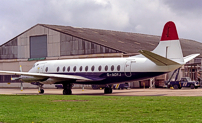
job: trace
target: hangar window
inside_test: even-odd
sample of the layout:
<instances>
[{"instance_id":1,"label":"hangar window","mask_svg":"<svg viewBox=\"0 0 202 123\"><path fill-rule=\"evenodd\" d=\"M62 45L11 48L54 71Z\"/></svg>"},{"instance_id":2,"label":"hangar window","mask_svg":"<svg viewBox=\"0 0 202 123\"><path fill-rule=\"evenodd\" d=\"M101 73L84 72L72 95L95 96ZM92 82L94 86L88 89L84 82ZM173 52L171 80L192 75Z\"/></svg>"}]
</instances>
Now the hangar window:
<instances>
[{"instance_id":1,"label":"hangar window","mask_svg":"<svg viewBox=\"0 0 202 123\"><path fill-rule=\"evenodd\" d=\"M108 70L108 66L106 64L105 69L106 72Z\"/></svg>"},{"instance_id":2,"label":"hangar window","mask_svg":"<svg viewBox=\"0 0 202 123\"><path fill-rule=\"evenodd\" d=\"M45 71L47 72L48 71L48 67L46 67Z\"/></svg>"},{"instance_id":3,"label":"hangar window","mask_svg":"<svg viewBox=\"0 0 202 123\"><path fill-rule=\"evenodd\" d=\"M63 72L65 72L65 65L63 68Z\"/></svg>"},{"instance_id":4,"label":"hangar window","mask_svg":"<svg viewBox=\"0 0 202 123\"><path fill-rule=\"evenodd\" d=\"M70 70L70 65L67 69L68 73Z\"/></svg>"},{"instance_id":5,"label":"hangar window","mask_svg":"<svg viewBox=\"0 0 202 123\"><path fill-rule=\"evenodd\" d=\"M76 66L74 66L73 70L75 73L76 69Z\"/></svg>"},{"instance_id":6,"label":"hangar window","mask_svg":"<svg viewBox=\"0 0 202 123\"><path fill-rule=\"evenodd\" d=\"M57 72L59 72L59 67L57 67Z\"/></svg>"},{"instance_id":7,"label":"hangar window","mask_svg":"<svg viewBox=\"0 0 202 123\"><path fill-rule=\"evenodd\" d=\"M88 66L86 66L85 69L86 73L88 70Z\"/></svg>"},{"instance_id":8,"label":"hangar window","mask_svg":"<svg viewBox=\"0 0 202 123\"><path fill-rule=\"evenodd\" d=\"M102 67L100 66L99 65L98 70L101 71Z\"/></svg>"},{"instance_id":9,"label":"hangar window","mask_svg":"<svg viewBox=\"0 0 202 123\"><path fill-rule=\"evenodd\" d=\"M120 65L118 65L117 68L118 71L120 71Z\"/></svg>"},{"instance_id":10,"label":"hangar window","mask_svg":"<svg viewBox=\"0 0 202 123\"><path fill-rule=\"evenodd\" d=\"M95 67L93 65L91 68L91 71L94 71Z\"/></svg>"},{"instance_id":11,"label":"hangar window","mask_svg":"<svg viewBox=\"0 0 202 123\"><path fill-rule=\"evenodd\" d=\"M79 70L82 71L82 67L81 65Z\"/></svg>"},{"instance_id":12,"label":"hangar window","mask_svg":"<svg viewBox=\"0 0 202 123\"><path fill-rule=\"evenodd\" d=\"M114 65L111 66L111 71L114 71Z\"/></svg>"}]
</instances>

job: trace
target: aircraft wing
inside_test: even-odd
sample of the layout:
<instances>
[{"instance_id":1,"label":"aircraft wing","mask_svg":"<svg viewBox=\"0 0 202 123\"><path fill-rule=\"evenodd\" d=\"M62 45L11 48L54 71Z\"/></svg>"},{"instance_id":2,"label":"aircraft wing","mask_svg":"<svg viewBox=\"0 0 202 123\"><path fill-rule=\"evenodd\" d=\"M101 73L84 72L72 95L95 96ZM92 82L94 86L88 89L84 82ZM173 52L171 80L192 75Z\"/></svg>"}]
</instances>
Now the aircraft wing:
<instances>
[{"instance_id":1,"label":"aircraft wing","mask_svg":"<svg viewBox=\"0 0 202 123\"><path fill-rule=\"evenodd\" d=\"M72 75L68 75L56 74L51 74L37 73L22 72L8 71L0 71L0 73L5 73L15 75L21 75L30 76L37 77L52 78L61 78L68 79L83 80L92 80L81 76Z\"/></svg>"},{"instance_id":2,"label":"aircraft wing","mask_svg":"<svg viewBox=\"0 0 202 123\"><path fill-rule=\"evenodd\" d=\"M140 50L139 53L140 53L153 62L157 65L160 66L177 65L181 65L180 64L176 62L161 56L152 52L144 50Z\"/></svg>"}]
</instances>

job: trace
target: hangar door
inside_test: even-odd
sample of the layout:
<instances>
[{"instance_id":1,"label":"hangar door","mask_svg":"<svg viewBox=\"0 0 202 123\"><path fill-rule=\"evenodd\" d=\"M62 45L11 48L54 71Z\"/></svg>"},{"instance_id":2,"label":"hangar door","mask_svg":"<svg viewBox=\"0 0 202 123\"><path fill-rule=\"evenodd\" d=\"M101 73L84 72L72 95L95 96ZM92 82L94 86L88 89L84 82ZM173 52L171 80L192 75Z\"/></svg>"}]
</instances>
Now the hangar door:
<instances>
[{"instance_id":1,"label":"hangar door","mask_svg":"<svg viewBox=\"0 0 202 123\"><path fill-rule=\"evenodd\" d=\"M45 35L41 35L43 36L31 36L30 39L30 58L42 58L47 57L47 36Z\"/></svg>"}]
</instances>

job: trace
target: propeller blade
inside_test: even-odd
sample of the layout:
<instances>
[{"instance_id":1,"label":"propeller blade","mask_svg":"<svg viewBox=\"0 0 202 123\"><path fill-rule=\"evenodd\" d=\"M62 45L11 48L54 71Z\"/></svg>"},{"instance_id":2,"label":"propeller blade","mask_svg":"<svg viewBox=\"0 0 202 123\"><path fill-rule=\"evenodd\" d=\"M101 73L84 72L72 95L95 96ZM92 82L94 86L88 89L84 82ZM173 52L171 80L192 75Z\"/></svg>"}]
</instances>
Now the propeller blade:
<instances>
[{"instance_id":1,"label":"propeller blade","mask_svg":"<svg viewBox=\"0 0 202 123\"><path fill-rule=\"evenodd\" d=\"M23 91L23 85L21 80L21 91ZM20 64L20 72L22 72L22 66Z\"/></svg>"},{"instance_id":2,"label":"propeller blade","mask_svg":"<svg viewBox=\"0 0 202 123\"><path fill-rule=\"evenodd\" d=\"M20 72L22 72L22 66L20 64Z\"/></svg>"},{"instance_id":3,"label":"propeller blade","mask_svg":"<svg viewBox=\"0 0 202 123\"><path fill-rule=\"evenodd\" d=\"M21 80L21 91L23 91L23 85Z\"/></svg>"}]
</instances>

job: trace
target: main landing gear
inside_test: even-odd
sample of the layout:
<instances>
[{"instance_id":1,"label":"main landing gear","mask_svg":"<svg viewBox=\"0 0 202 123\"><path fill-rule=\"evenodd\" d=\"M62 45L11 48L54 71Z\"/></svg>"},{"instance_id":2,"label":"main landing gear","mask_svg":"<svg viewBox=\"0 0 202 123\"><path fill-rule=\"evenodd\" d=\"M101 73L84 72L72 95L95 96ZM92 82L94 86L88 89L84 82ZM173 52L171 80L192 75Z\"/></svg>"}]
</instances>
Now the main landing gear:
<instances>
[{"instance_id":1,"label":"main landing gear","mask_svg":"<svg viewBox=\"0 0 202 123\"><path fill-rule=\"evenodd\" d=\"M63 89L63 95L71 95L72 93L71 88L72 90L72 83L63 83L63 87L64 91Z\"/></svg>"},{"instance_id":2,"label":"main landing gear","mask_svg":"<svg viewBox=\"0 0 202 123\"><path fill-rule=\"evenodd\" d=\"M112 93L112 85L107 85L104 89L104 94L108 94Z\"/></svg>"}]
</instances>

